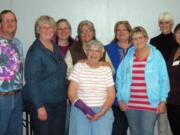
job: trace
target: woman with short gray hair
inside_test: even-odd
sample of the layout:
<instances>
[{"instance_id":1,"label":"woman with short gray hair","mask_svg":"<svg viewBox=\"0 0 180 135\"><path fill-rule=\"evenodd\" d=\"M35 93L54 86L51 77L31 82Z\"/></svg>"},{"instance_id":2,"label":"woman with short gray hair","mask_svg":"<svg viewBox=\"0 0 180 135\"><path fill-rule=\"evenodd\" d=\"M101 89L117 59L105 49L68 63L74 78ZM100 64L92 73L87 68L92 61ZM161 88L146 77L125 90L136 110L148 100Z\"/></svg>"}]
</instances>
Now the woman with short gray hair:
<instances>
[{"instance_id":1,"label":"woman with short gray hair","mask_svg":"<svg viewBox=\"0 0 180 135\"><path fill-rule=\"evenodd\" d=\"M87 59L82 62L78 62L74 67L69 77L70 83L68 93L69 98L72 103L71 111L70 116L70 134L75 135L111 135L112 129L113 118L113 114L111 108L111 106L114 100L115 96L114 82L113 81L111 68L108 66L102 66L100 60L103 55L104 49L102 43L96 40L91 40L87 45L86 49L86 53Z\"/></svg>"}]
</instances>

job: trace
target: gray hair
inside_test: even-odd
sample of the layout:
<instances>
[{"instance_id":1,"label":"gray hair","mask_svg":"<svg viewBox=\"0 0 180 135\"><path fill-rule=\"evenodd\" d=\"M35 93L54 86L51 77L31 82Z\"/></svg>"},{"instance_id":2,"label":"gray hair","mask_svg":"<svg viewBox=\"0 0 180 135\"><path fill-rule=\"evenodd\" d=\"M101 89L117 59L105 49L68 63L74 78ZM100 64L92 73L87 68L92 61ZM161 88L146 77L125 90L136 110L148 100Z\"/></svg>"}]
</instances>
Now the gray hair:
<instances>
[{"instance_id":1,"label":"gray hair","mask_svg":"<svg viewBox=\"0 0 180 135\"><path fill-rule=\"evenodd\" d=\"M103 54L105 50L103 44L98 40L91 40L89 43L88 41L87 50L91 48L96 47L97 47Z\"/></svg>"},{"instance_id":2,"label":"gray hair","mask_svg":"<svg viewBox=\"0 0 180 135\"><path fill-rule=\"evenodd\" d=\"M164 21L169 21L173 27L174 23L174 20L172 14L169 12L163 12L161 13L160 14L158 20L159 22Z\"/></svg>"}]
</instances>

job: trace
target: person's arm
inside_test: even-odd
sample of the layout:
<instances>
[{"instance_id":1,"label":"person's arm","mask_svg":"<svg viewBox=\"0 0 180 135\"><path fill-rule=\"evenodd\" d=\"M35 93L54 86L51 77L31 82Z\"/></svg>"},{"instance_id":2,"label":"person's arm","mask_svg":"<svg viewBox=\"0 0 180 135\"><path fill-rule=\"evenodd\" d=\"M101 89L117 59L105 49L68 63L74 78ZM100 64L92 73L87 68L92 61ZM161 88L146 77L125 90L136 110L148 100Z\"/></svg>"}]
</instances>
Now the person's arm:
<instances>
[{"instance_id":1,"label":"person's arm","mask_svg":"<svg viewBox=\"0 0 180 135\"><path fill-rule=\"evenodd\" d=\"M107 69L105 73L106 75L106 80L107 92L107 96L105 101L101 108L101 110L95 114L95 115L92 119L92 120L96 120L98 119L107 112L114 102L115 96L115 92L114 83L112 75L112 71L111 71L110 67L107 67Z\"/></svg>"},{"instance_id":2,"label":"person's arm","mask_svg":"<svg viewBox=\"0 0 180 135\"><path fill-rule=\"evenodd\" d=\"M156 66L160 67L158 71L159 73L159 77L160 81L159 79L160 91L160 102L158 106L157 113L163 113L165 110L166 105L166 101L168 94L168 93L170 89L169 79L167 69L167 67L164 59L160 52L159 53L157 57L158 58L159 58L157 62L158 65Z\"/></svg>"},{"instance_id":3,"label":"person's arm","mask_svg":"<svg viewBox=\"0 0 180 135\"><path fill-rule=\"evenodd\" d=\"M78 87L78 83L76 81L72 80L71 79L68 90L68 94L69 100L72 102L70 103L74 103L75 100L78 99L77 92Z\"/></svg>"},{"instance_id":4,"label":"person's arm","mask_svg":"<svg viewBox=\"0 0 180 135\"><path fill-rule=\"evenodd\" d=\"M80 81L78 80L80 79L79 76L81 74L80 70L81 72L81 63L77 63L74 67L74 68L71 73L69 77L70 83L68 91L68 95L70 100L72 104L73 105L82 111L85 115L94 116L95 113L93 111L90 107L85 104L83 100L82 100L77 96L77 92L79 84Z\"/></svg>"},{"instance_id":5,"label":"person's arm","mask_svg":"<svg viewBox=\"0 0 180 135\"><path fill-rule=\"evenodd\" d=\"M25 68L25 76L26 82L28 85L29 89L29 93L32 99L33 104L34 104L37 109L38 114L38 118L41 120L46 120L47 118L47 113L42 101L41 100L41 95L39 91L40 87L39 89L39 84L38 84L40 80L41 77L40 77L42 73L41 71L42 67L40 58L37 54L32 52L28 52L28 53L26 57Z\"/></svg>"},{"instance_id":6,"label":"person's arm","mask_svg":"<svg viewBox=\"0 0 180 135\"><path fill-rule=\"evenodd\" d=\"M124 59L119 66L117 70L116 77L116 86L117 94L116 95L118 100L118 104L121 110L123 111L127 111L128 110L128 106L124 103L123 103L122 99L122 95L123 85L125 85L123 79L123 78L125 75L125 71L123 70L124 66Z\"/></svg>"},{"instance_id":7,"label":"person's arm","mask_svg":"<svg viewBox=\"0 0 180 135\"><path fill-rule=\"evenodd\" d=\"M79 109L86 115L91 116L91 117L95 115L95 114L91 108L85 104L82 100L78 98L77 94L78 84L76 81L71 80L70 83L68 91L68 96L72 104L73 105Z\"/></svg>"}]
</instances>

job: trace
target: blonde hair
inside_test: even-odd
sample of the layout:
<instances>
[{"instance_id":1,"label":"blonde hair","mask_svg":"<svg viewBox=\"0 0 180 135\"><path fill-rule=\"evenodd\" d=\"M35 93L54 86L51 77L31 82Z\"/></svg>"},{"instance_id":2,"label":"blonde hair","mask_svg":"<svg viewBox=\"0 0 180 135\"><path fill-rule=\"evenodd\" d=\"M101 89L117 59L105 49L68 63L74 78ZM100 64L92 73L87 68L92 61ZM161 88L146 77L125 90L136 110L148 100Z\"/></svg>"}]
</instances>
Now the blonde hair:
<instances>
[{"instance_id":1,"label":"blonde hair","mask_svg":"<svg viewBox=\"0 0 180 135\"><path fill-rule=\"evenodd\" d=\"M148 39L148 35L146 30L141 26L136 26L138 27L134 27L131 32L131 39L133 35L137 33L141 33L146 39Z\"/></svg>"},{"instance_id":2,"label":"blonde hair","mask_svg":"<svg viewBox=\"0 0 180 135\"><path fill-rule=\"evenodd\" d=\"M56 24L55 20L51 17L46 15L42 15L44 16L41 16L36 20L35 25L35 35L37 39L39 37L39 33L40 27L43 25L41 24L47 23L53 27L55 31L56 29Z\"/></svg>"}]
</instances>

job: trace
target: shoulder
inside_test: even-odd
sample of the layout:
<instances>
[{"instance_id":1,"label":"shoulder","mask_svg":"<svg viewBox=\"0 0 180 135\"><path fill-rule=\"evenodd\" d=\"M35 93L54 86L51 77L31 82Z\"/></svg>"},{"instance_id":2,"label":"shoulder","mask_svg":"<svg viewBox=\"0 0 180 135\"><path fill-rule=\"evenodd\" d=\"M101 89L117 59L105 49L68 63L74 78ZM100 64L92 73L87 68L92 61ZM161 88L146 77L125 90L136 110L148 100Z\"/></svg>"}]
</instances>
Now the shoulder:
<instances>
[{"instance_id":1,"label":"shoulder","mask_svg":"<svg viewBox=\"0 0 180 135\"><path fill-rule=\"evenodd\" d=\"M22 48L22 43L18 38L14 38L13 41L13 42L18 48Z\"/></svg>"},{"instance_id":2,"label":"shoulder","mask_svg":"<svg viewBox=\"0 0 180 135\"><path fill-rule=\"evenodd\" d=\"M31 46L29 48L27 54L28 55L33 54L31 55L36 55L37 56L41 54L40 43L39 41L35 40Z\"/></svg>"},{"instance_id":3,"label":"shoulder","mask_svg":"<svg viewBox=\"0 0 180 135\"><path fill-rule=\"evenodd\" d=\"M106 45L105 44L105 49L111 49L116 47L117 45L117 43L116 42L112 42L110 43Z\"/></svg>"},{"instance_id":4,"label":"shoulder","mask_svg":"<svg viewBox=\"0 0 180 135\"><path fill-rule=\"evenodd\" d=\"M156 60L163 59L163 57L161 53L156 47L151 44L148 45L150 49L150 57L154 58Z\"/></svg>"},{"instance_id":5,"label":"shoulder","mask_svg":"<svg viewBox=\"0 0 180 135\"><path fill-rule=\"evenodd\" d=\"M74 69L76 69L80 70L85 67L85 64L87 63L83 62L78 62L74 65Z\"/></svg>"},{"instance_id":6,"label":"shoulder","mask_svg":"<svg viewBox=\"0 0 180 135\"><path fill-rule=\"evenodd\" d=\"M150 39L150 43L153 45L157 43L157 41L158 43L161 37L161 33L160 35L154 37Z\"/></svg>"}]
</instances>

